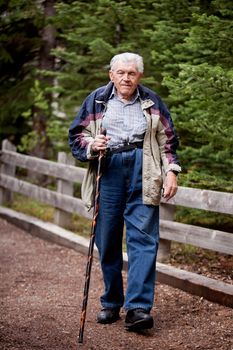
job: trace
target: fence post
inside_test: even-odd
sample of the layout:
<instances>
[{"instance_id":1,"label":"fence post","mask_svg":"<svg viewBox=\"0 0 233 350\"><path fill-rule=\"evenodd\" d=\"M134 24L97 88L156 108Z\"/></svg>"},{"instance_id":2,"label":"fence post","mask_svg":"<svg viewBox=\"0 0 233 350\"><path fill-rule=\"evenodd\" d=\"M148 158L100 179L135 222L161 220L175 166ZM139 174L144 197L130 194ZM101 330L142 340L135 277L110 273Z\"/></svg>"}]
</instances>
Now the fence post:
<instances>
[{"instance_id":1,"label":"fence post","mask_svg":"<svg viewBox=\"0 0 233 350\"><path fill-rule=\"evenodd\" d=\"M55 212L54 219L54 223L60 226L67 227L69 227L72 218L72 214L60 209L56 209ZM73 182L70 182L66 180L59 179L58 181L57 179L57 192L59 193L68 195L73 196L74 186L73 187ZM68 155L64 152L59 152L58 155L58 163L61 163L69 165L75 165L75 161L74 158Z\"/></svg>"},{"instance_id":2,"label":"fence post","mask_svg":"<svg viewBox=\"0 0 233 350\"><path fill-rule=\"evenodd\" d=\"M10 204L12 202L13 198L13 192L7 189L5 189L2 187L0 187L0 205ZM16 170L16 166L15 165L2 163L0 166L0 173L14 177L15 175ZM16 148L11 142L6 139L2 141L2 152L7 151L11 151L16 152Z\"/></svg>"},{"instance_id":3,"label":"fence post","mask_svg":"<svg viewBox=\"0 0 233 350\"><path fill-rule=\"evenodd\" d=\"M168 260L169 260L171 251L171 241L169 240L164 239L160 239L158 254L157 260L160 262L164 262ZM174 221L175 207L174 205L165 204L161 203L160 206L160 219Z\"/></svg>"}]
</instances>

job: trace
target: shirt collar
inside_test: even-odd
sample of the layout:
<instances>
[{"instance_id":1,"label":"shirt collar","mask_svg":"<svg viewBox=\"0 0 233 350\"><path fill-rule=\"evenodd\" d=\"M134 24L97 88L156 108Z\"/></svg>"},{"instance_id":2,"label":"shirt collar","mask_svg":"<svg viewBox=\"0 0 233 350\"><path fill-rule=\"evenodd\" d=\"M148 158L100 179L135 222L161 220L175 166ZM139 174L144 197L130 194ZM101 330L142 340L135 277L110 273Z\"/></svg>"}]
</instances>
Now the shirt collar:
<instances>
[{"instance_id":1,"label":"shirt collar","mask_svg":"<svg viewBox=\"0 0 233 350\"><path fill-rule=\"evenodd\" d=\"M138 99L140 95L139 96L139 92L138 88L137 88L131 99L131 100L128 101L128 103L133 103ZM116 89L114 85L113 84L113 88L109 98L110 99L114 98L114 97L118 98Z\"/></svg>"}]
</instances>

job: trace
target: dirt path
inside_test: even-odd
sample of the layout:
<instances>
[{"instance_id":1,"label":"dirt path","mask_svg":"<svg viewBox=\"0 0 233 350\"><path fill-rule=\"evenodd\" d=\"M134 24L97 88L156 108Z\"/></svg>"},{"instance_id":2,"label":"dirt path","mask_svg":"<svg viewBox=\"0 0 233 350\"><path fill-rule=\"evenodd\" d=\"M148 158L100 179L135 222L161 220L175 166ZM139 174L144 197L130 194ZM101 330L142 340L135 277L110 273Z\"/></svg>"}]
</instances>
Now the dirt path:
<instances>
[{"instance_id":1,"label":"dirt path","mask_svg":"<svg viewBox=\"0 0 233 350\"><path fill-rule=\"evenodd\" d=\"M0 253L1 275L0 285L1 297L0 332L0 350L17 349L29 350L33 349L60 350L71 350L75 349L92 350L96 349L103 350L181 350L188 349L209 350L233 350L233 310L207 301L161 284L157 284L155 306L152 312L155 322L155 328L149 332L144 334L130 333L124 330L124 310L120 321L112 325L100 325L95 322L96 313L100 306L98 301L102 291L102 278L98 262L94 261L83 344L78 344L77 339L82 298L84 273L86 262L86 257L74 251L36 238L10 224L4 220L0 219Z\"/></svg>"}]
</instances>

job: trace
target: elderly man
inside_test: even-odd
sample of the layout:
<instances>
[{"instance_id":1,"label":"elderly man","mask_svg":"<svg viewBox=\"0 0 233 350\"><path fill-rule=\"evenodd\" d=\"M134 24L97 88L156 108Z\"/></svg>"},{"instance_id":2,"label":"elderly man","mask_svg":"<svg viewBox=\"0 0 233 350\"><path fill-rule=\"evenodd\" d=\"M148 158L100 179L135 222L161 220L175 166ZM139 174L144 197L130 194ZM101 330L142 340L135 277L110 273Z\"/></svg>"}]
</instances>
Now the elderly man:
<instances>
[{"instance_id":1,"label":"elderly man","mask_svg":"<svg viewBox=\"0 0 233 350\"><path fill-rule=\"evenodd\" d=\"M173 197L177 190L177 174L181 171L176 152L178 141L169 112L159 96L149 89L139 84L141 78L143 74L143 58L135 53L123 53L113 57L110 64L110 81L106 86L98 88L86 98L77 116L70 127L69 134L70 146L74 157L82 161L89 161L89 168L86 177L83 182L82 195L86 204L90 209L93 192L93 179L96 173L96 158L101 150L105 152L105 163L100 185L99 210L96 229L96 243L99 253L105 286L105 290L100 299L102 308L97 317L97 323L108 324L118 321L121 306L126 310L125 329L135 331L153 328L153 319L150 313L154 300L156 258L159 241L159 206L161 195L167 200ZM126 292L124 294L122 276L122 241L124 224L126 229L126 239L128 259L128 275ZM106 133L101 133L101 128L105 129Z\"/></svg>"}]
</instances>

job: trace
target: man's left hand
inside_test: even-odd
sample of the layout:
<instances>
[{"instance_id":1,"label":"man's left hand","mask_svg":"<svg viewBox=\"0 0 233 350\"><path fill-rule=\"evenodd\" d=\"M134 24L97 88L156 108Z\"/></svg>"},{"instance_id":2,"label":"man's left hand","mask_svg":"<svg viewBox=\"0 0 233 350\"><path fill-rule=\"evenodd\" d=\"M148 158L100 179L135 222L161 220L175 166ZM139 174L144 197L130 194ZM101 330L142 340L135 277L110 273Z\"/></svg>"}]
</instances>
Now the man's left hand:
<instances>
[{"instance_id":1,"label":"man's left hand","mask_svg":"<svg viewBox=\"0 0 233 350\"><path fill-rule=\"evenodd\" d=\"M166 200L167 201L173 197L176 193L178 189L177 178L177 176L171 171L169 171L166 176L164 184L164 189L163 196Z\"/></svg>"}]
</instances>

